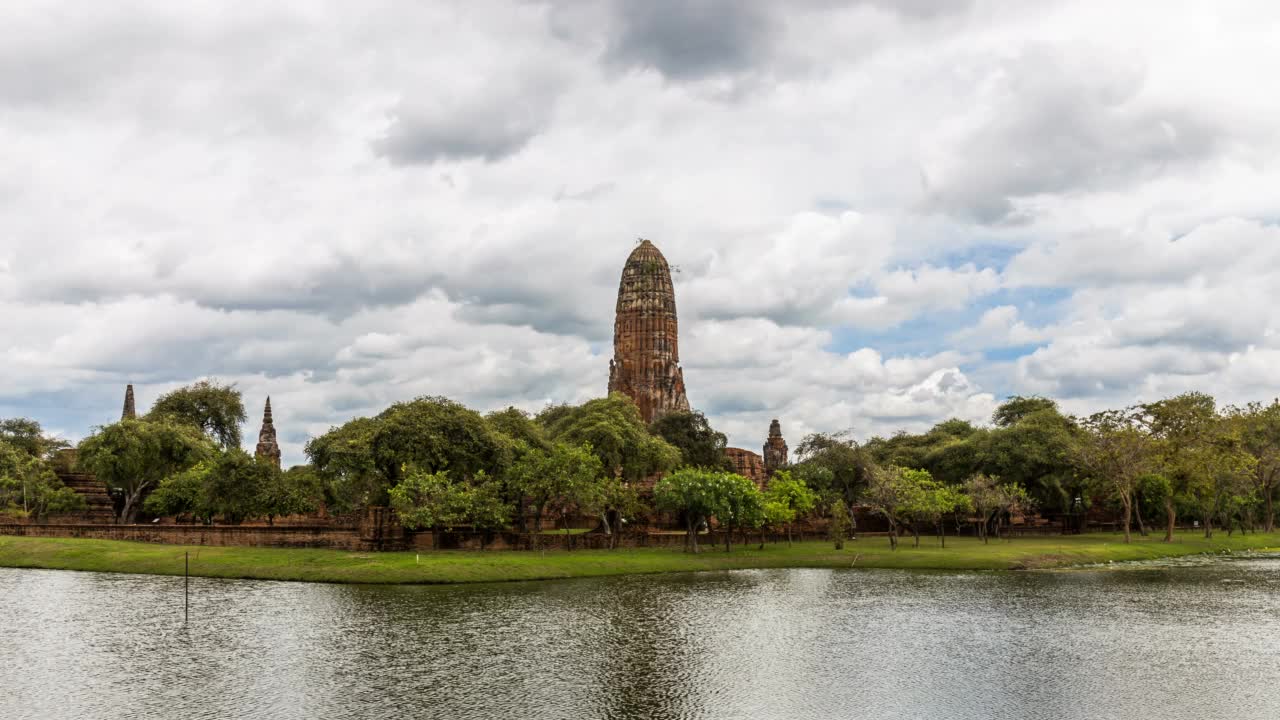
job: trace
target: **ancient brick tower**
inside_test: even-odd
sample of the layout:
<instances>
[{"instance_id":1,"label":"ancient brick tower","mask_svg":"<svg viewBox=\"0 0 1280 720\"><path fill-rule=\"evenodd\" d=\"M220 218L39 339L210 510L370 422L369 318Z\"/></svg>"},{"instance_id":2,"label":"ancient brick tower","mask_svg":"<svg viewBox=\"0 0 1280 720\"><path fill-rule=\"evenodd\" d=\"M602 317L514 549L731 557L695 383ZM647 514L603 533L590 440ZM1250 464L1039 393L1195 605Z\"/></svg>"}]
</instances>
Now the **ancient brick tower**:
<instances>
[{"instance_id":1,"label":"ancient brick tower","mask_svg":"<svg viewBox=\"0 0 1280 720\"><path fill-rule=\"evenodd\" d=\"M271 406L269 396L265 405L263 421L255 453L256 458L270 460L278 468L281 464L281 453L277 441L276 433L273 423Z\"/></svg>"},{"instance_id":2,"label":"ancient brick tower","mask_svg":"<svg viewBox=\"0 0 1280 720\"><path fill-rule=\"evenodd\" d=\"M128 384L126 390L122 414L121 419L136 419L136 413L134 391L132 384Z\"/></svg>"},{"instance_id":3,"label":"ancient brick tower","mask_svg":"<svg viewBox=\"0 0 1280 720\"><path fill-rule=\"evenodd\" d=\"M783 438L778 419L773 419L770 425L769 433L766 443L763 447L763 455L767 478L772 478L775 471L786 465L788 458L788 447Z\"/></svg>"},{"instance_id":4,"label":"ancient brick tower","mask_svg":"<svg viewBox=\"0 0 1280 720\"><path fill-rule=\"evenodd\" d=\"M609 392L623 392L635 401L645 422L649 423L668 412L689 410L682 371L679 365L677 317L673 285L667 260L649 240L642 240L629 256L622 272L617 300L614 339L614 356L610 363Z\"/></svg>"}]
</instances>

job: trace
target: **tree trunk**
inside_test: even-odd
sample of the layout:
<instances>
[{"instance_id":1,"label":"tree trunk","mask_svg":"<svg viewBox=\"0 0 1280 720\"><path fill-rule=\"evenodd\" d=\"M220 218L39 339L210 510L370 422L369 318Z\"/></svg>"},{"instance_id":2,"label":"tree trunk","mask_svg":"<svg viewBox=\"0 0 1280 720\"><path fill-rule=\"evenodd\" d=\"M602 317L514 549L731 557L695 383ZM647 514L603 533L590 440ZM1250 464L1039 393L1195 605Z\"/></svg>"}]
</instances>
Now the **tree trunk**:
<instances>
[{"instance_id":1,"label":"tree trunk","mask_svg":"<svg viewBox=\"0 0 1280 720\"><path fill-rule=\"evenodd\" d=\"M731 540L733 532L733 527L725 527L725 549L726 553L731 552Z\"/></svg>"},{"instance_id":2,"label":"tree trunk","mask_svg":"<svg viewBox=\"0 0 1280 720\"><path fill-rule=\"evenodd\" d=\"M913 537L913 547L918 548L919 546L920 538L917 526L913 521L910 525L910 529L912 533Z\"/></svg>"},{"instance_id":3,"label":"tree trunk","mask_svg":"<svg viewBox=\"0 0 1280 720\"><path fill-rule=\"evenodd\" d=\"M1172 496L1166 498L1165 502L1166 520L1166 532L1164 542L1172 542L1174 538L1174 534L1176 519L1176 513Z\"/></svg>"},{"instance_id":4,"label":"tree trunk","mask_svg":"<svg viewBox=\"0 0 1280 720\"><path fill-rule=\"evenodd\" d=\"M1211 515L1206 514L1203 516L1204 530L1204 536L1207 540L1212 538L1212 522Z\"/></svg>"},{"instance_id":5,"label":"tree trunk","mask_svg":"<svg viewBox=\"0 0 1280 720\"><path fill-rule=\"evenodd\" d=\"M941 547L945 549L945 522L939 521L938 525L939 531L939 535L941 543Z\"/></svg>"},{"instance_id":6,"label":"tree trunk","mask_svg":"<svg viewBox=\"0 0 1280 720\"><path fill-rule=\"evenodd\" d=\"M1273 499L1272 494L1274 488L1267 487L1264 494L1265 510L1264 527L1266 532L1270 533L1274 531L1274 522Z\"/></svg>"},{"instance_id":7,"label":"tree trunk","mask_svg":"<svg viewBox=\"0 0 1280 720\"><path fill-rule=\"evenodd\" d=\"M889 526L889 538L891 546L891 550L897 550L897 526L891 518L888 522Z\"/></svg>"},{"instance_id":8,"label":"tree trunk","mask_svg":"<svg viewBox=\"0 0 1280 720\"><path fill-rule=\"evenodd\" d=\"M1131 501L1127 498L1122 497L1123 515L1124 542L1127 544L1131 542L1131 534L1130 530L1132 510Z\"/></svg>"},{"instance_id":9,"label":"tree trunk","mask_svg":"<svg viewBox=\"0 0 1280 720\"><path fill-rule=\"evenodd\" d=\"M692 517L692 513L689 513L687 517L688 538L689 538L691 550L693 554L698 554L699 550L698 550L696 529Z\"/></svg>"},{"instance_id":10,"label":"tree trunk","mask_svg":"<svg viewBox=\"0 0 1280 720\"><path fill-rule=\"evenodd\" d=\"M1140 504L1136 499L1133 502L1134 513L1138 527L1140 536L1145 537L1148 535L1141 513Z\"/></svg>"},{"instance_id":11,"label":"tree trunk","mask_svg":"<svg viewBox=\"0 0 1280 720\"><path fill-rule=\"evenodd\" d=\"M141 497L147 485L143 485L126 494L124 503L121 513L121 522L124 524L132 524L136 521L136 517Z\"/></svg>"}]
</instances>

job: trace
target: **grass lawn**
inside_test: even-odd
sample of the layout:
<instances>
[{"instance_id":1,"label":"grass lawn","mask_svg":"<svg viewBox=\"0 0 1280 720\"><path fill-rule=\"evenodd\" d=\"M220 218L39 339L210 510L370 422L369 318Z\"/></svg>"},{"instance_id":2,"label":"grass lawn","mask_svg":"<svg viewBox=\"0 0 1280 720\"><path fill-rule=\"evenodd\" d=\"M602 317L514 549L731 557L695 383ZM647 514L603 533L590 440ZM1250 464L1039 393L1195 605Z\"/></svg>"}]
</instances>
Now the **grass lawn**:
<instances>
[{"instance_id":1,"label":"grass lawn","mask_svg":"<svg viewBox=\"0 0 1280 720\"><path fill-rule=\"evenodd\" d=\"M948 538L945 550L932 537L923 538L920 549L912 549L907 538L894 553L883 536L848 542L843 552L834 550L830 542L798 542L793 545L737 546L728 554L720 546L692 556L677 549L621 549L613 551L461 551L358 553L330 550L183 546L100 540L0 536L0 566L171 575L183 574L183 552L190 551L193 576L354 583L463 583L753 568L891 568L961 570L1000 570L1053 567L1100 562L1138 560L1232 550L1280 548L1280 533L1227 536L1219 532L1212 541L1188 531L1169 544L1135 535L1131 544L1124 545L1122 535L1107 533L992 540L987 546L972 538Z\"/></svg>"}]
</instances>

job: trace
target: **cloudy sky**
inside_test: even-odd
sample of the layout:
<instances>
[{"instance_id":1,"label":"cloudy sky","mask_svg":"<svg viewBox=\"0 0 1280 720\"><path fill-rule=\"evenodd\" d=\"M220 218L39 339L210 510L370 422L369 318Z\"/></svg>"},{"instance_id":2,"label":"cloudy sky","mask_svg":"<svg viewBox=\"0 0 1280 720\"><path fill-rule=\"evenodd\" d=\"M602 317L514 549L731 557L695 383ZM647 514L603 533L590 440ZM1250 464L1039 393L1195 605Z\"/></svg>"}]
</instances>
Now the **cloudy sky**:
<instances>
[{"instance_id":1,"label":"cloudy sky","mask_svg":"<svg viewBox=\"0 0 1280 720\"><path fill-rule=\"evenodd\" d=\"M167 389L207 376L238 383L251 410L245 438L253 442L263 398L271 394L287 462L301 462L304 440L336 424L422 394L444 394L482 410L582 401L605 392L618 273L638 236L653 239L674 266L688 397L740 446L758 449L774 416L794 445L806 431L851 428L859 438L957 417L983 422L1008 394L1049 394L1077 413L1199 388L1231 403L1280 395L1280 346L1272 304L1280 278L1280 92L1280 11L1273 2L999 2L944 0L617 2L52 3L16 1L0 6L0 416L29 415L72 441L119 415L125 382L135 383L141 410Z\"/></svg>"}]
</instances>

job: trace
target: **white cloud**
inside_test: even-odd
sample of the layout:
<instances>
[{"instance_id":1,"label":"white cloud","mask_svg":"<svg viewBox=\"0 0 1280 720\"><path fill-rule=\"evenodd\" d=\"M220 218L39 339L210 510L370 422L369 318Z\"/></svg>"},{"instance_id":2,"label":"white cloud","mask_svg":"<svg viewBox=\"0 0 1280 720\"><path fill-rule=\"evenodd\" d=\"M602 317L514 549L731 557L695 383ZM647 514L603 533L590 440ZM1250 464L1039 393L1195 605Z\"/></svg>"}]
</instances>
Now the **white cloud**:
<instances>
[{"instance_id":1,"label":"white cloud","mask_svg":"<svg viewBox=\"0 0 1280 720\"><path fill-rule=\"evenodd\" d=\"M238 381L253 407L271 392L292 461L304 435L416 393L445 393L484 408L578 400L603 391L618 272L635 236L652 237L674 265L690 394L741 444L755 448L774 415L791 436L852 426L860 433L924 426L951 415L983 420L998 393L1046 391L1082 409L1195 387L1238 400L1280 393L1266 371L1277 349L1269 308L1280 267L1279 135L1271 127L1280 99L1263 91L1280 57L1272 4L1052 2L908 2L708 3L681 24L624 3L498 2L196 8L146 1L92 7L18 2L0 8L7 39L0 49L0 337L0 412L31 415L75 435L118 412L119 386L132 379L145 397L206 374ZM725 28L717 43L689 49L688 29Z\"/></svg>"}]
</instances>

